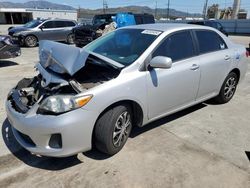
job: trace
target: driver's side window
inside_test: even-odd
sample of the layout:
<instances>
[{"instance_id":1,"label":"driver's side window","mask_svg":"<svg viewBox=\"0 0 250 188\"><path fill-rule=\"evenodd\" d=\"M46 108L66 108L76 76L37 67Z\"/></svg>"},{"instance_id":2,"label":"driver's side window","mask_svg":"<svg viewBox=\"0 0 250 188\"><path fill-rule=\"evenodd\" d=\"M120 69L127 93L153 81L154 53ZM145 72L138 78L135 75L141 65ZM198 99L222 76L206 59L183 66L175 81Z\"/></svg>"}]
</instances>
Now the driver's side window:
<instances>
[{"instance_id":1,"label":"driver's side window","mask_svg":"<svg viewBox=\"0 0 250 188\"><path fill-rule=\"evenodd\" d=\"M193 42L192 39L190 32L191 31L182 31L171 35L164 40L154 52L152 56L152 58L158 56L162 56L169 57L171 58L173 62L191 57L195 55Z\"/></svg>"}]
</instances>

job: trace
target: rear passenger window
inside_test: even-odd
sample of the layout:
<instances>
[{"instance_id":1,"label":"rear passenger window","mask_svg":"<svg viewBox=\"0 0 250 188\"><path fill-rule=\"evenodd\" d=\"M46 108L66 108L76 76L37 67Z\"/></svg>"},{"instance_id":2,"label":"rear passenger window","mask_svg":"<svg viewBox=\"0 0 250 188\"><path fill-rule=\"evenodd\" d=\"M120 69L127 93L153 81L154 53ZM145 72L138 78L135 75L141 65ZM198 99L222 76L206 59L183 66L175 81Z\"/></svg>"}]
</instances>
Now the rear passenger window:
<instances>
[{"instance_id":1,"label":"rear passenger window","mask_svg":"<svg viewBox=\"0 0 250 188\"><path fill-rule=\"evenodd\" d=\"M221 37L216 33L212 31L196 31L196 35L198 40L199 48L201 54L217 51L222 50L227 48L227 47L225 43Z\"/></svg>"},{"instance_id":2,"label":"rear passenger window","mask_svg":"<svg viewBox=\"0 0 250 188\"><path fill-rule=\"evenodd\" d=\"M173 62L191 57L195 55L193 42L192 39L191 35L189 31L181 31L183 32L179 32L170 36L162 43L160 45L153 54L153 57L160 56L170 57L171 58Z\"/></svg>"},{"instance_id":3,"label":"rear passenger window","mask_svg":"<svg viewBox=\"0 0 250 188\"><path fill-rule=\"evenodd\" d=\"M64 21L55 21L55 27L58 28L66 27L66 25Z\"/></svg>"},{"instance_id":4,"label":"rear passenger window","mask_svg":"<svg viewBox=\"0 0 250 188\"><path fill-rule=\"evenodd\" d=\"M54 26L53 21L49 21L43 24L44 28L54 28Z\"/></svg>"},{"instance_id":5,"label":"rear passenger window","mask_svg":"<svg viewBox=\"0 0 250 188\"><path fill-rule=\"evenodd\" d=\"M75 23L70 21L66 21L65 24L66 22L66 27L72 27L76 25Z\"/></svg>"}]
</instances>

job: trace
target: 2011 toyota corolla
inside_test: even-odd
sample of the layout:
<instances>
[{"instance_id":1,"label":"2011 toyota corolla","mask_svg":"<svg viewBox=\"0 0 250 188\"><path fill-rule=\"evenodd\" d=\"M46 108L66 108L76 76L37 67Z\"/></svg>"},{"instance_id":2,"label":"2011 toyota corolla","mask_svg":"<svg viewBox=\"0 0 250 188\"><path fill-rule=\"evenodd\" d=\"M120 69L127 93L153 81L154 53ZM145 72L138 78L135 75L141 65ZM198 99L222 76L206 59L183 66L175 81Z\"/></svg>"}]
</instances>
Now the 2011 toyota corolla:
<instances>
[{"instance_id":1,"label":"2011 toyota corolla","mask_svg":"<svg viewBox=\"0 0 250 188\"><path fill-rule=\"evenodd\" d=\"M48 156L67 156L89 150L94 146L99 150L108 154L112 155L120 151L126 142L133 126L141 126L160 118L212 98L219 103L225 103L232 99L238 83L245 76L247 65L246 49L242 46L233 43L219 31L209 27L180 24L151 24L126 27L110 33L94 41L82 49L50 41L41 41L39 50L40 62L35 66L39 73L33 78L26 78L22 80L10 92L7 98L6 105L7 116L12 126L14 135L19 143L32 153Z\"/></svg>"}]
</instances>

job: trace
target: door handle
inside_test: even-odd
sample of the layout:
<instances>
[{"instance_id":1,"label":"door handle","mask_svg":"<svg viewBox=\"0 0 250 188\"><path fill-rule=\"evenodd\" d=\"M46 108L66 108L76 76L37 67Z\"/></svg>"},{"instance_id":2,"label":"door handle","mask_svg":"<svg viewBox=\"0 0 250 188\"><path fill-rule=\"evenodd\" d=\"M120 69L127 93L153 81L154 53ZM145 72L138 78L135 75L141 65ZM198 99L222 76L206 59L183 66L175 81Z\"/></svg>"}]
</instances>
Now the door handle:
<instances>
[{"instance_id":1,"label":"door handle","mask_svg":"<svg viewBox=\"0 0 250 188\"><path fill-rule=\"evenodd\" d=\"M195 70L199 69L199 65L195 64L193 64L190 69L191 70Z\"/></svg>"},{"instance_id":2,"label":"door handle","mask_svg":"<svg viewBox=\"0 0 250 188\"><path fill-rule=\"evenodd\" d=\"M228 55L227 55L223 58L226 60L228 60L232 58Z\"/></svg>"}]
</instances>

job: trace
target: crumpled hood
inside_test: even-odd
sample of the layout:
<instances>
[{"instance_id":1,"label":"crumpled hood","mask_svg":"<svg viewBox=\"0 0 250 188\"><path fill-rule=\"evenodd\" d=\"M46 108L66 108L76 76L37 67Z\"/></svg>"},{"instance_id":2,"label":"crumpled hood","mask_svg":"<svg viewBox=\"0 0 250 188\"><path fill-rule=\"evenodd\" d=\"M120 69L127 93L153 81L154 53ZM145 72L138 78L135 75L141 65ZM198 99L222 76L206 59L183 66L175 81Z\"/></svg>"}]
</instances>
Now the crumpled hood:
<instances>
[{"instance_id":1,"label":"crumpled hood","mask_svg":"<svg viewBox=\"0 0 250 188\"><path fill-rule=\"evenodd\" d=\"M26 27L20 26L19 27L15 27L9 30L9 32L13 33L17 33L23 31L28 31L32 29Z\"/></svg>"},{"instance_id":2,"label":"crumpled hood","mask_svg":"<svg viewBox=\"0 0 250 188\"><path fill-rule=\"evenodd\" d=\"M40 63L45 69L49 69L56 73L63 74L68 74L72 76L83 67L85 66L85 63L89 55L90 54L83 49L56 42L45 40L39 42L39 53Z\"/></svg>"}]
</instances>

